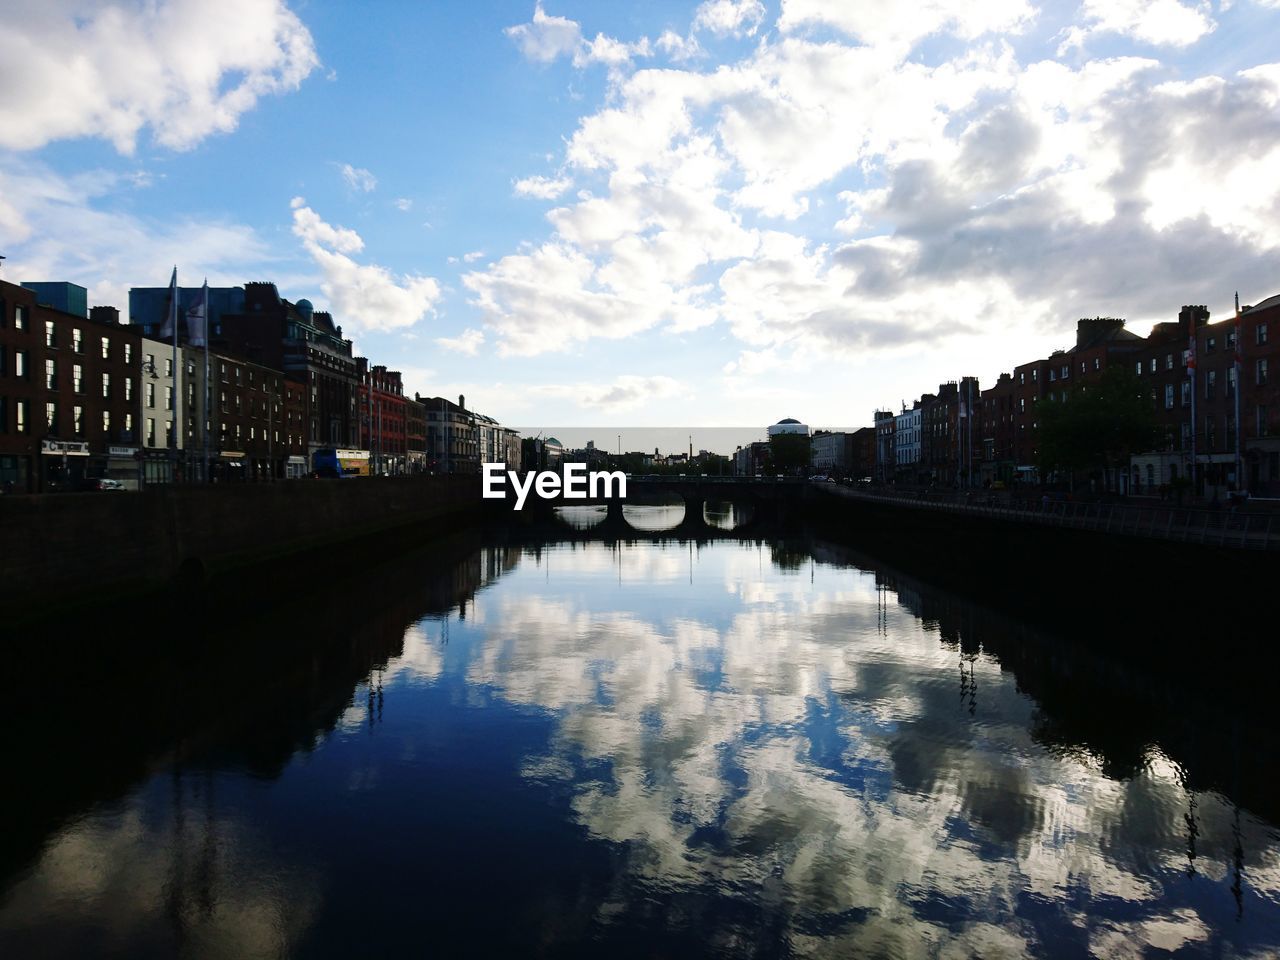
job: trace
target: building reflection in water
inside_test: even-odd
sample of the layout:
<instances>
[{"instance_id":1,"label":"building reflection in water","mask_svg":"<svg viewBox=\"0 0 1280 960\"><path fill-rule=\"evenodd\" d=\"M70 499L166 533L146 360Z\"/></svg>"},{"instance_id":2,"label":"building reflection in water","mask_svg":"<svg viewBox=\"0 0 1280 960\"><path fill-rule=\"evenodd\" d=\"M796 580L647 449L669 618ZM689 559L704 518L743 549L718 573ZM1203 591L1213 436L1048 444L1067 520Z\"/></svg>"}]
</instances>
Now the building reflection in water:
<instances>
[{"instance_id":1,"label":"building reflection in water","mask_svg":"<svg viewBox=\"0 0 1280 960\"><path fill-rule=\"evenodd\" d=\"M126 952L163 954L155 945L193 945L201 956L320 952L321 933L358 927L365 896L418 906L382 916L375 942L410 945L429 914L434 935L450 941L479 915L505 925L511 940L584 952L700 945L727 955L1020 956L1266 955L1280 949L1280 848L1267 783L1273 757L1230 720L1232 706L1189 700L1137 672L1021 627L831 545L632 542L476 550L413 586L395 648L370 660L354 688L340 674L272 728L219 739L64 824L6 889L0 912L0 947L93 927ZM426 881L415 860L451 871L447 890ZM311 739L282 734L307 723ZM265 764L261 740L278 746Z\"/></svg>"}]
</instances>

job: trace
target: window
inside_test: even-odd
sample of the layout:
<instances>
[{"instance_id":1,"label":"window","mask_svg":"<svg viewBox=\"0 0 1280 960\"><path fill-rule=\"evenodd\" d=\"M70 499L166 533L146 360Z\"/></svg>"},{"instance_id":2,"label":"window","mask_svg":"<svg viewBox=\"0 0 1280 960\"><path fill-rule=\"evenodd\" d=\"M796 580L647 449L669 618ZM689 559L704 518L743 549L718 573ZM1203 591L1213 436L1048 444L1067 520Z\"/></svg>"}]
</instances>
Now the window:
<instances>
[{"instance_id":1,"label":"window","mask_svg":"<svg viewBox=\"0 0 1280 960\"><path fill-rule=\"evenodd\" d=\"M1101 362L1100 358L1094 357L1094 370L1097 371L1101 369Z\"/></svg>"},{"instance_id":2,"label":"window","mask_svg":"<svg viewBox=\"0 0 1280 960\"><path fill-rule=\"evenodd\" d=\"M123 344L124 362L127 364L131 363L132 345L127 342Z\"/></svg>"},{"instance_id":3,"label":"window","mask_svg":"<svg viewBox=\"0 0 1280 960\"><path fill-rule=\"evenodd\" d=\"M1064 364L1061 369L1061 378L1065 380L1069 378L1070 372L1070 364Z\"/></svg>"},{"instance_id":4,"label":"window","mask_svg":"<svg viewBox=\"0 0 1280 960\"><path fill-rule=\"evenodd\" d=\"M84 436L84 407L80 405L74 405L73 410L72 431L74 436Z\"/></svg>"},{"instance_id":5,"label":"window","mask_svg":"<svg viewBox=\"0 0 1280 960\"><path fill-rule=\"evenodd\" d=\"M125 413L125 421L124 428L127 433L127 437L125 439L132 441L133 421L132 413Z\"/></svg>"},{"instance_id":6,"label":"window","mask_svg":"<svg viewBox=\"0 0 1280 960\"><path fill-rule=\"evenodd\" d=\"M1258 386L1266 385L1268 381L1268 362L1266 358L1257 359L1255 366L1256 382Z\"/></svg>"},{"instance_id":7,"label":"window","mask_svg":"<svg viewBox=\"0 0 1280 960\"><path fill-rule=\"evenodd\" d=\"M1025 372L1019 372L1019 385L1025 384ZM312 401L314 404L314 388L313 391L313 397ZM313 381L314 379L314 372L313 374Z\"/></svg>"},{"instance_id":8,"label":"window","mask_svg":"<svg viewBox=\"0 0 1280 960\"><path fill-rule=\"evenodd\" d=\"M46 346L50 348L56 348L56 328L54 322L50 321L45 321L45 336Z\"/></svg>"},{"instance_id":9,"label":"window","mask_svg":"<svg viewBox=\"0 0 1280 960\"><path fill-rule=\"evenodd\" d=\"M1215 351L1216 345L1216 337L1208 337L1206 340L1206 353L1211 353Z\"/></svg>"},{"instance_id":10,"label":"window","mask_svg":"<svg viewBox=\"0 0 1280 960\"><path fill-rule=\"evenodd\" d=\"M1216 445L1216 417L1207 417L1205 424L1206 445L1208 450L1212 450Z\"/></svg>"},{"instance_id":11,"label":"window","mask_svg":"<svg viewBox=\"0 0 1280 960\"><path fill-rule=\"evenodd\" d=\"M73 388L75 393L83 393L83 369L81 364L73 364Z\"/></svg>"},{"instance_id":12,"label":"window","mask_svg":"<svg viewBox=\"0 0 1280 960\"><path fill-rule=\"evenodd\" d=\"M1019 398L1019 413L1025 413L1025 398Z\"/></svg>"},{"instance_id":13,"label":"window","mask_svg":"<svg viewBox=\"0 0 1280 960\"><path fill-rule=\"evenodd\" d=\"M4 344L0 344L0 377L8 377L8 347Z\"/></svg>"},{"instance_id":14,"label":"window","mask_svg":"<svg viewBox=\"0 0 1280 960\"><path fill-rule=\"evenodd\" d=\"M1038 382L1038 368L1032 370L1032 378L1033 382Z\"/></svg>"},{"instance_id":15,"label":"window","mask_svg":"<svg viewBox=\"0 0 1280 960\"><path fill-rule=\"evenodd\" d=\"M144 385L146 386L145 395L145 403L148 408L155 408L155 384L151 382L148 382Z\"/></svg>"},{"instance_id":16,"label":"window","mask_svg":"<svg viewBox=\"0 0 1280 960\"><path fill-rule=\"evenodd\" d=\"M1226 375L1226 385L1225 394L1228 398L1235 395L1236 371L1234 366L1227 368Z\"/></svg>"},{"instance_id":17,"label":"window","mask_svg":"<svg viewBox=\"0 0 1280 960\"><path fill-rule=\"evenodd\" d=\"M16 423L16 433L27 433L29 428L28 407L28 402L26 399L18 398L15 403Z\"/></svg>"},{"instance_id":18,"label":"window","mask_svg":"<svg viewBox=\"0 0 1280 960\"><path fill-rule=\"evenodd\" d=\"M101 339L101 354L103 360L110 360L110 341L108 337L104 336Z\"/></svg>"},{"instance_id":19,"label":"window","mask_svg":"<svg viewBox=\"0 0 1280 960\"><path fill-rule=\"evenodd\" d=\"M15 377L24 378L28 377L27 368L27 351L15 350Z\"/></svg>"},{"instance_id":20,"label":"window","mask_svg":"<svg viewBox=\"0 0 1280 960\"><path fill-rule=\"evenodd\" d=\"M1189 405L1191 401L1191 385L1189 381L1184 381L1181 386L1181 405L1185 407Z\"/></svg>"},{"instance_id":21,"label":"window","mask_svg":"<svg viewBox=\"0 0 1280 960\"><path fill-rule=\"evenodd\" d=\"M164 389L165 401L165 409L170 411L174 409L174 391L172 386L166 385Z\"/></svg>"},{"instance_id":22,"label":"window","mask_svg":"<svg viewBox=\"0 0 1280 960\"><path fill-rule=\"evenodd\" d=\"M223 382L227 382L227 371L225 363L219 363L220 371L220 378Z\"/></svg>"},{"instance_id":23,"label":"window","mask_svg":"<svg viewBox=\"0 0 1280 960\"><path fill-rule=\"evenodd\" d=\"M27 329L27 324L26 307L23 305L15 305L14 322L14 329L19 331ZM20 407L25 403L23 401L19 401ZM21 430L18 432L26 432Z\"/></svg>"},{"instance_id":24,"label":"window","mask_svg":"<svg viewBox=\"0 0 1280 960\"><path fill-rule=\"evenodd\" d=\"M225 413L228 412L227 396L224 390L220 394L220 410Z\"/></svg>"},{"instance_id":25,"label":"window","mask_svg":"<svg viewBox=\"0 0 1280 960\"><path fill-rule=\"evenodd\" d=\"M146 446L155 447L155 436L156 422L154 418L147 418L146 423L147 427L146 440Z\"/></svg>"},{"instance_id":26,"label":"window","mask_svg":"<svg viewBox=\"0 0 1280 960\"><path fill-rule=\"evenodd\" d=\"M102 373L102 394L103 398L110 398L110 373Z\"/></svg>"},{"instance_id":27,"label":"window","mask_svg":"<svg viewBox=\"0 0 1280 960\"><path fill-rule=\"evenodd\" d=\"M1257 345L1266 345L1268 342L1268 324L1264 321L1257 324L1255 332L1255 337Z\"/></svg>"},{"instance_id":28,"label":"window","mask_svg":"<svg viewBox=\"0 0 1280 960\"><path fill-rule=\"evenodd\" d=\"M126 401L132 401L132 378L127 376L124 380L124 392Z\"/></svg>"},{"instance_id":29,"label":"window","mask_svg":"<svg viewBox=\"0 0 1280 960\"><path fill-rule=\"evenodd\" d=\"M1056 370L1050 367L1049 374L1049 381L1053 383L1056 379Z\"/></svg>"},{"instance_id":30,"label":"window","mask_svg":"<svg viewBox=\"0 0 1280 960\"><path fill-rule=\"evenodd\" d=\"M1158 361L1156 357L1150 358L1150 363L1149 368L1151 373L1157 372L1158 368Z\"/></svg>"},{"instance_id":31,"label":"window","mask_svg":"<svg viewBox=\"0 0 1280 960\"><path fill-rule=\"evenodd\" d=\"M1189 449L1191 442L1191 425L1185 422L1180 424L1181 432L1181 445L1180 449Z\"/></svg>"},{"instance_id":32,"label":"window","mask_svg":"<svg viewBox=\"0 0 1280 960\"><path fill-rule=\"evenodd\" d=\"M56 365L56 361L50 357L45 360L45 376L47 389L54 390L57 388Z\"/></svg>"},{"instance_id":33,"label":"window","mask_svg":"<svg viewBox=\"0 0 1280 960\"><path fill-rule=\"evenodd\" d=\"M165 438L166 446L172 446L174 439L174 425L172 420L165 420Z\"/></svg>"},{"instance_id":34,"label":"window","mask_svg":"<svg viewBox=\"0 0 1280 960\"><path fill-rule=\"evenodd\" d=\"M1141 376L1143 372L1143 365L1141 361L1136 362L1136 375Z\"/></svg>"},{"instance_id":35,"label":"window","mask_svg":"<svg viewBox=\"0 0 1280 960\"><path fill-rule=\"evenodd\" d=\"M1174 369L1173 353L1166 354L1165 366L1165 370L1170 371Z\"/></svg>"},{"instance_id":36,"label":"window","mask_svg":"<svg viewBox=\"0 0 1280 960\"><path fill-rule=\"evenodd\" d=\"M1087 368L1086 366L1086 362L1082 360L1080 365L1080 369L1082 374L1086 373Z\"/></svg>"},{"instance_id":37,"label":"window","mask_svg":"<svg viewBox=\"0 0 1280 960\"><path fill-rule=\"evenodd\" d=\"M1205 399L1214 399L1216 388L1216 371L1210 370L1206 373L1205 390Z\"/></svg>"},{"instance_id":38,"label":"window","mask_svg":"<svg viewBox=\"0 0 1280 960\"><path fill-rule=\"evenodd\" d=\"M1164 403L1165 409L1174 409L1174 388L1173 384L1165 384L1165 401Z\"/></svg>"},{"instance_id":39,"label":"window","mask_svg":"<svg viewBox=\"0 0 1280 960\"><path fill-rule=\"evenodd\" d=\"M82 331L78 328L73 328L73 335L72 348L75 353L83 353Z\"/></svg>"},{"instance_id":40,"label":"window","mask_svg":"<svg viewBox=\"0 0 1280 960\"><path fill-rule=\"evenodd\" d=\"M57 417L57 403L53 401L46 402L46 432L56 435L58 426Z\"/></svg>"},{"instance_id":41,"label":"window","mask_svg":"<svg viewBox=\"0 0 1280 960\"><path fill-rule=\"evenodd\" d=\"M164 376L168 378L173 378L173 361L171 357L166 359L165 364L165 371Z\"/></svg>"},{"instance_id":42,"label":"window","mask_svg":"<svg viewBox=\"0 0 1280 960\"><path fill-rule=\"evenodd\" d=\"M111 418L110 411L104 410L102 413L102 426L104 435L109 435L111 427Z\"/></svg>"},{"instance_id":43,"label":"window","mask_svg":"<svg viewBox=\"0 0 1280 960\"><path fill-rule=\"evenodd\" d=\"M1268 435L1268 429L1267 406L1259 404L1256 409L1256 436L1260 437L1264 437Z\"/></svg>"}]
</instances>

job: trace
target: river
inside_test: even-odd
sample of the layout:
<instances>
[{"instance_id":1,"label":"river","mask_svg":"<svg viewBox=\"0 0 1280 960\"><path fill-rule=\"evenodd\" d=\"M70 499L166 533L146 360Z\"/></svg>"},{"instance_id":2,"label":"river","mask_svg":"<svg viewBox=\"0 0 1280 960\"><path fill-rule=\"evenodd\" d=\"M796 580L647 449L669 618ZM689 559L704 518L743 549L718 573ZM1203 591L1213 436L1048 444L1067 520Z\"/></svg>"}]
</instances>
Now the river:
<instances>
[{"instance_id":1,"label":"river","mask_svg":"<svg viewBox=\"0 0 1280 960\"><path fill-rule=\"evenodd\" d=\"M235 702L233 721L170 691L191 680L192 663L152 664L143 681L68 707L63 722L30 708L7 725L25 783L10 783L21 812L0 889L0 956L502 956L1239 957L1280 954L1280 838L1270 784L1275 749L1231 703L1190 694L939 591L839 546L818 541L685 543L636 541L475 545L402 577L378 575L377 613L342 622L321 611L303 629L338 631L342 642L277 680L249 653L210 685ZM255 651L300 621L288 617L239 625L238 651Z\"/></svg>"}]
</instances>

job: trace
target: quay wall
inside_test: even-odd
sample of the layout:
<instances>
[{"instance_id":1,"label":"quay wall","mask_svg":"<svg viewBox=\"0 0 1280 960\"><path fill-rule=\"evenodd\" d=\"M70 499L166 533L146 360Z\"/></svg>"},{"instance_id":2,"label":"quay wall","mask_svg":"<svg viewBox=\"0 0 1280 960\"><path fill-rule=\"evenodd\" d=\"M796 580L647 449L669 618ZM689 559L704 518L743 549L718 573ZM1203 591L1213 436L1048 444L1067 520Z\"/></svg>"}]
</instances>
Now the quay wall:
<instances>
[{"instance_id":1,"label":"quay wall","mask_svg":"<svg viewBox=\"0 0 1280 960\"><path fill-rule=\"evenodd\" d=\"M470 521L480 511L480 487L475 477L415 477L339 481L305 480L203 487L165 486L143 491L0 497L0 605L17 609L155 587L176 579L194 581L281 560L279 581L286 594L288 579L311 576L342 578L348 556L355 551L402 547ZM297 567L290 559L306 554L306 563Z\"/></svg>"}]
</instances>

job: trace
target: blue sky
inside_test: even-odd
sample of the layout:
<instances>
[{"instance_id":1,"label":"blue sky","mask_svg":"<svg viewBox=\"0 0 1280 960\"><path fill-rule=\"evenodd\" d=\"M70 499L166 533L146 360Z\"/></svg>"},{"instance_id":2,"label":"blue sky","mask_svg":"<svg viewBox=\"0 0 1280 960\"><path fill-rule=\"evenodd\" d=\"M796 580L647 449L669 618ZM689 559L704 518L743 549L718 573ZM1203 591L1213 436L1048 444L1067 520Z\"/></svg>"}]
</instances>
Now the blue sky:
<instances>
[{"instance_id":1,"label":"blue sky","mask_svg":"<svg viewBox=\"0 0 1280 960\"><path fill-rule=\"evenodd\" d=\"M795 1L283 4L271 1L105 3L9 3L0 48L0 246L7 280L68 279L91 288L91 300L125 306L128 287L163 285L176 262L183 285L276 280L285 296L330 306L360 352L404 372L409 390L455 396L507 423L530 425L759 425L792 415L816 426L869 424L870 414L968 374L988 383L1001 371L1070 343L1078 316L1122 315L1138 333L1194 302L1226 315L1236 289L1247 304L1280 291L1280 64L1269 39L1280 34L1278 0L970 4L941 0L914 5Z\"/></svg>"}]
</instances>

